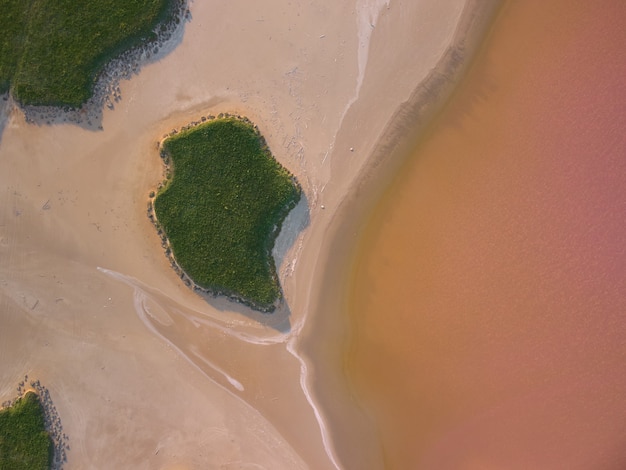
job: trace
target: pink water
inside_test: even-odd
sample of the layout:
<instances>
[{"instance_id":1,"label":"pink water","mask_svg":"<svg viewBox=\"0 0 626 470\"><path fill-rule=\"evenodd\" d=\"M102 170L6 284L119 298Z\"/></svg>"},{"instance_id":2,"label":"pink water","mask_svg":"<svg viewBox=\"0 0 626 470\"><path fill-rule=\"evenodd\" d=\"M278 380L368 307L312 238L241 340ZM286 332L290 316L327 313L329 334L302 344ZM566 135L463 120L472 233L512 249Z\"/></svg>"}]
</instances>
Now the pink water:
<instances>
[{"instance_id":1,"label":"pink water","mask_svg":"<svg viewBox=\"0 0 626 470\"><path fill-rule=\"evenodd\" d=\"M413 154L384 199L379 203L362 238L351 291L350 314L354 336L347 356L350 378L361 401L376 419L389 469L626 469L626 26L626 1L527 0L508 2L482 52L455 97Z\"/></svg>"}]
</instances>

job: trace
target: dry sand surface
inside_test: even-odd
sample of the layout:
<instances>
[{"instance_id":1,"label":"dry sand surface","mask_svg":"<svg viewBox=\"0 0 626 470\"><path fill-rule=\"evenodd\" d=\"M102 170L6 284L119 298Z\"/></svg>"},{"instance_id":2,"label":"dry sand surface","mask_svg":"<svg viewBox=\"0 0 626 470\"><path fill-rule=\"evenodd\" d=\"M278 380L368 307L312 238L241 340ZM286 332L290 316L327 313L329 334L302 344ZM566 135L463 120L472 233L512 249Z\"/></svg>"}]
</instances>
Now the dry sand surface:
<instances>
[{"instance_id":1,"label":"dry sand surface","mask_svg":"<svg viewBox=\"0 0 626 470\"><path fill-rule=\"evenodd\" d=\"M40 380L49 390L71 447L66 468L219 468L318 469L342 467L340 460L361 450L378 463L377 448L364 442L336 446L329 416L309 391L316 380L311 364L297 353L302 325L317 321L311 307L321 277L320 248L327 239L329 223L397 110L435 65L452 41L465 1L362 0L346 2L268 2L198 1L191 3L191 19L158 57L120 85L121 98L114 110L104 109L100 130L61 122L39 125L26 123L22 112L6 101L0 104L0 400L10 399L23 375ZM258 124L275 156L299 178L307 198L292 214L276 248L287 301L284 309L272 316L257 315L222 300L203 299L183 285L168 264L146 212L147 193L163 178L155 143L172 129L218 112L242 113Z\"/></svg>"}]
</instances>

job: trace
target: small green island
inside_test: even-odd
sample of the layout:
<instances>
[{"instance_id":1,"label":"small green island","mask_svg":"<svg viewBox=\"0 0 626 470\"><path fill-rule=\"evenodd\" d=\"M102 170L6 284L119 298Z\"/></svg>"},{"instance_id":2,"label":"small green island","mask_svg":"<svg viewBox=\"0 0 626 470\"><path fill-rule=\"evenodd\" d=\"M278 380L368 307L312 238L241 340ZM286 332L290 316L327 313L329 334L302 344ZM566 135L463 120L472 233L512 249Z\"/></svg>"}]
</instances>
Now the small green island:
<instances>
[{"instance_id":1,"label":"small green island","mask_svg":"<svg viewBox=\"0 0 626 470\"><path fill-rule=\"evenodd\" d=\"M165 139L162 144L161 153L167 167L167 179L157 193L153 203L155 223L163 237L166 253L171 257L175 268L180 267L182 277L187 276L195 287L215 295L224 295L263 312L273 312L282 296L272 252L277 235L288 212L297 205L301 197L301 189L293 176L275 160L256 127L246 118L221 115L214 119L188 127Z\"/></svg>"},{"instance_id":2,"label":"small green island","mask_svg":"<svg viewBox=\"0 0 626 470\"><path fill-rule=\"evenodd\" d=\"M22 397L17 399L11 406L0 410L0 469L22 470L42 470L50 468L53 457L53 443L49 434L45 428L44 411L38 395L32 391L28 391Z\"/></svg>"},{"instance_id":3,"label":"small green island","mask_svg":"<svg viewBox=\"0 0 626 470\"><path fill-rule=\"evenodd\" d=\"M0 0L0 94L8 92L22 105L41 105L77 108L87 101L93 94L95 83L107 63L129 49L156 43L160 33L164 33L171 23L178 21L184 2L180 0L99 0L95 1L55 0Z\"/></svg>"}]
</instances>

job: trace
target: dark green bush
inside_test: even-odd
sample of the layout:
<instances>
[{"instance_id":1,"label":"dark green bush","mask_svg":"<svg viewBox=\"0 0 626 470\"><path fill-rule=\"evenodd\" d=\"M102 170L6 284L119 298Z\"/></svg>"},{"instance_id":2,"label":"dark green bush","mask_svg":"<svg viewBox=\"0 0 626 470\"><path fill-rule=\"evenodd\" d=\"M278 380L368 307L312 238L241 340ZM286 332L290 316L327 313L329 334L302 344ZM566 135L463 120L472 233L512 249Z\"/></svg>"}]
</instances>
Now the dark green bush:
<instances>
[{"instance_id":1,"label":"dark green bush","mask_svg":"<svg viewBox=\"0 0 626 470\"><path fill-rule=\"evenodd\" d=\"M152 32L159 22L166 21L173 14L175 5L180 4L178 0L97 0L85 1L65 0L0 0L0 93L10 89L14 97L23 104L78 107L90 98L95 81L107 62L125 50L145 43L156 38Z\"/></svg>"},{"instance_id":2,"label":"dark green bush","mask_svg":"<svg viewBox=\"0 0 626 470\"><path fill-rule=\"evenodd\" d=\"M166 159L170 159L173 177L157 195L154 204L155 215L169 240L175 260L196 284L217 294L234 296L259 309L271 310L281 293L271 252L280 227L289 210L295 206L301 197L301 191L291 174L274 159L259 134L251 124L236 118L224 118L208 122L182 132L165 140L163 147Z\"/></svg>"},{"instance_id":3,"label":"dark green bush","mask_svg":"<svg viewBox=\"0 0 626 470\"><path fill-rule=\"evenodd\" d=\"M46 432L44 422L44 413L38 396L32 392L28 392L21 398L17 400L13 406L0 410L0 469L22 470L29 470L48 469L52 460L53 444L48 433Z\"/></svg>"}]
</instances>

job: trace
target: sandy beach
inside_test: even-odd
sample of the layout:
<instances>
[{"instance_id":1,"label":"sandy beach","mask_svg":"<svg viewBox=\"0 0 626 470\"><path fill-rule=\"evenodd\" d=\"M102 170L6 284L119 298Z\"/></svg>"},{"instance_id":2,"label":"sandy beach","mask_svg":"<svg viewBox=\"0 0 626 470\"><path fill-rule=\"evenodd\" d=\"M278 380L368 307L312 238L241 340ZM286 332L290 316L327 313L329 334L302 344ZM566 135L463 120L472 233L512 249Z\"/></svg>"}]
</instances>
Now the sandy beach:
<instances>
[{"instance_id":1,"label":"sandy beach","mask_svg":"<svg viewBox=\"0 0 626 470\"><path fill-rule=\"evenodd\" d=\"M320 298L329 299L322 282L335 274L328 270L335 222L346 215L345 209L359 194L359 181L383 169L385 149L406 123L415 124L415 115L406 116L408 102L432 103L432 112L450 76L435 73L450 69L445 53L456 52L455 61L461 63L472 50L459 26L472 23L479 32L492 10L463 0L418 2L366 0L324 5L268 1L262 3L197 1L190 4L190 18L157 56L142 65L133 77L119 83L120 100L89 125L54 122L27 123L22 111L8 101L0 101L0 399L12 399L24 374L46 386L68 439L67 469L97 468L182 469L207 468L329 469L348 468L380 468L382 456L369 427L359 426L364 418L339 379L324 370L338 368L330 345L343 330L342 319L325 316ZM297 176L305 192L304 202L291 214L276 247L286 302L282 310L268 317L221 299L203 298L189 290L170 267L155 230L146 216L148 194L164 177L156 143L171 130L220 111L245 115L258 125L275 157ZM418 87L429 76L433 90Z\"/></svg>"}]
</instances>

